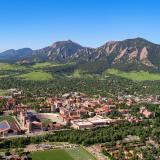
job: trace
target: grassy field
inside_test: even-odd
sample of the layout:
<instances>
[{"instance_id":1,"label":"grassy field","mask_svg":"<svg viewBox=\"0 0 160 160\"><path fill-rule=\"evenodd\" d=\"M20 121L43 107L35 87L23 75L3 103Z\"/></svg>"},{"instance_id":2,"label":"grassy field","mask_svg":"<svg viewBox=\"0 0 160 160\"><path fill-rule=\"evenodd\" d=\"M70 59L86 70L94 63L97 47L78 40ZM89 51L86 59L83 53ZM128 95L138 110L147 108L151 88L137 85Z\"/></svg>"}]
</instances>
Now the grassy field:
<instances>
[{"instance_id":1,"label":"grassy field","mask_svg":"<svg viewBox=\"0 0 160 160\"><path fill-rule=\"evenodd\" d=\"M7 93L7 90L4 90L0 89L0 96L4 96L7 95L8 91Z\"/></svg>"},{"instance_id":2,"label":"grassy field","mask_svg":"<svg viewBox=\"0 0 160 160\"><path fill-rule=\"evenodd\" d=\"M78 69L76 70L75 70L72 76L76 78L81 78L83 76L84 72L84 71Z\"/></svg>"},{"instance_id":3,"label":"grassy field","mask_svg":"<svg viewBox=\"0 0 160 160\"><path fill-rule=\"evenodd\" d=\"M0 63L0 70L2 71L18 71L16 72L22 71L29 72L24 74L19 74L17 77L14 72L14 74L12 74L9 72L9 74L4 75L0 75L0 78L2 78L10 76L10 77L14 76L18 78L21 78L27 80L51 80L53 78L52 75L41 70L42 69L48 66L52 66L52 63L48 62L44 62L46 63L38 63L34 65L30 66L24 66L12 64L4 63Z\"/></svg>"},{"instance_id":4,"label":"grassy field","mask_svg":"<svg viewBox=\"0 0 160 160\"><path fill-rule=\"evenodd\" d=\"M45 71L48 67L50 68L67 66L74 65L74 63L66 63L62 64L49 62L44 62L42 63L37 63L32 65L24 66L16 64L2 63L0 63L0 71L3 71L1 75L0 74L0 79L2 78L9 77L13 77L21 79L29 80L38 81L52 80L53 78L51 74L45 72ZM75 76L77 76L76 74Z\"/></svg>"},{"instance_id":5,"label":"grassy field","mask_svg":"<svg viewBox=\"0 0 160 160\"><path fill-rule=\"evenodd\" d=\"M69 77L73 78L71 77L76 78L88 77L92 78L94 76L90 74L89 74L85 71L84 70L76 69L71 76L67 76Z\"/></svg>"},{"instance_id":6,"label":"grassy field","mask_svg":"<svg viewBox=\"0 0 160 160\"><path fill-rule=\"evenodd\" d=\"M96 160L96 158L94 157L87 151L83 148L81 147L73 149L66 149L66 152L68 152L74 160Z\"/></svg>"},{"instance_id":7,"label":"grassy field","mask_svg":"<svg viewBox=\"0 0 160 160\"><path fill-rule=\"evenodd\" d=\"M75 63L63 63L65 64L61 63L63 64L58 63L48 62L43 62L41 63L37 63L31 66L32 68L37 69L42 69L48 67L55 67L68 65L72 65Z\"/></svg>"},{"instance_id":8,"label":"grassy field","mask_svg":"<svg viewBox=\"0 0 160 160\"><path fill-rule=\"evenodd\" d=\"M0 78L4 78L10 76L8 75L0 75Z\"/></svg>"},{"instance_id":9,"label":"grassy field","mask_svg":"<svg viewBox=\"0 0 160 160\"><path fill-rule=\"evenodd\" d=\"M17 65L17 64L0 63L0 71L5 71L5 73L0 75L0 78L9 77L14 77L21 78L27 80L33 80L37 81L41 80L52 80L53 78L51 74L45 72L46 68L49 67L59 67L63 66L74 65L74 63L69 63L61 64L49 62L44 62L42 63L38 63L28 66ZM151 73L143 71L135 72L137 71L128 72L120 71L116 69L108 69L102 76L100 75L97 77L103 79L107 77L107 76L114 75L136 81L145 81L160 80L160 74L156 73ZM80 69L76 69L71 75L66 75L67 77L72 78L77 78L88 77L92 78L95 76L91 74L89 74L85 71ZM17 77L16 74L19 74ZM26 72L25 73L25 74L22 73Z\"/></svg>"},{"instance_id":10,"label":"grassy field","mask_svg":"<svg viewBox=\"0 0 160 160\"><path fill-rule=\"evenodd\" d=\"M17 76L19 78L21 78L27 80L33 80L37 81L50 80L53 78L51 74L41 71L36 71L38 72L34 71L32 72L31 72Z\"/></svg>"},{"instance_id":11,"label":"grassy field","mask_svg":"<svg viewBox=\"0 0 160 160\"><path fill-rule=\"evenodd\" d=\"M42 68L55 66L56 64L49 62L45 62L43 63L37 63L32 66L33 68L37 69L41 68L42 70ZM58 65L58 64L57 63L57 65Z\"/></svg>"},{"instance_id":12,"label":"grassy field","mask_svg":"<svg viewBox=\"0 0 160 160\"><path fill-rule=\"evenodd\" d=\"M135 72L125 72L114 69L109 69L108 68L107 73L121 77L136 81L149 81L156 80L160 80L160 74L155 73L151 73L143 71Z\"/></svg>"},{"instance_id":13,"label":"grassy field","mask_svg":"<svg viewBox=\"0 0 160 160\"><path fill-rule=\"evenodd\" d=\"M0 63L0 70L22 70L27 68L24 66L17 65L13 64L4 63Z\"/></svg>"},{"instance_id":14,"label":"grassy field","mask_svg":"<svg viewBox=\"0 0 160 160\"><path fill-rule=\"evenodd\" d=\"M74 160L67 152L61 149L57 149L53 150L44 151L32 152L31 154L32 160Z\"/></svg>"},{"instance_id":15,"label":"grassy field","mask_svg":"<svg viewBox=\"0 0 160 160\"><path fill-rule=\"evenodd\" d=\"M62 150L64 149L59 149L44 151L32 152L31 155L32 159L35 160L96 160L93 156L84 149L80 147L79 148L73 149L68 149Z\"/></svg>"},{"instance_id":16,"label":"grassy field","mask_svg":"<svg viewBox=\"0 0 160 160\"><path fill-rule=\"evenodd\" d=\"M52 120L48 119L41 119L41 123L42 122L44 126L48 126L48 124L54 122Z\"/></svg>"}]
</instances>

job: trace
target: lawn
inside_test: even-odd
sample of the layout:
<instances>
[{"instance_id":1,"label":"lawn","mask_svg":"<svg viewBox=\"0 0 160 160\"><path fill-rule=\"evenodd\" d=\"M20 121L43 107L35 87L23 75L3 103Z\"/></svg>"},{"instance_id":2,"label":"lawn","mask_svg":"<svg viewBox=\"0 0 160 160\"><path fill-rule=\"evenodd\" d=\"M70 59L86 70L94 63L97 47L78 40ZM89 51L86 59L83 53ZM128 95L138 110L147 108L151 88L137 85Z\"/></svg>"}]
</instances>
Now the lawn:
<instances>
[{"instance_id":1,"label":"lawn","mask_svg":"<svg viewBox=\"0 0 160 160\"><path fill-rule=\"evenodd\" d=\"M43 125L48 126L48 124L54 122L52 120L48 119L41 119L41 123L42 121Z\"/></svg>"},{"instance_id":2,"label":"lawn","mask_svg":"<svg viewBox=\"0 0 160 160\"><path fill-rule=\"evenodd\" d=\"M74 148L68 149L59 149L44 151L32 152L31 154L32 160L96 160L91 154L81 147L80 147L73 149Z\"/></svg>"},{"instance_id":3,"label":"lawn","mask_svg":"<svg viewBox=\"0 0 160 160\"><path fill-rule=\"evenodd\" d=\"M61 149L57 149L53 150L43 151L32 152L31 154L32 160L74 160L67 152Z\"/></svg>"},{"instance_id":4,"label":"lawn","mask_svg":"<svg viewBox=\"0 0 160 160\"><path fill-rule=\"evenodd\" d=\"M51 74L41 71L36 71L38 72L34 71L32 72L31 72L17 76L19 78L21 78L27 80L33 80L37 81L50 80L53 78Z\"/></svg>"},{"instance_id":5,"label":"lawn","mask_svg":"<svg viewBox=\"0 0 160 160\"><path fill-rule=\"evenodd\" d=\"M74 160L95 160L97 159L93 156L87 151L83 148L81 147L77 147L79 148L71 149L66 149L66 152L68 152Z\"/></svg>"},{"instance_id":6,"label":"lawn","mask_svg":"<svg viewBox=\"0 0 160 160\"><path fill-rule=\"evenodd\" d=\"M114 69L109 69L108 68L107 73L121 77L136 81L149 81L156 80L160 80L160 74L156 73L151 73L143 71L135 72L137 71L127 72L121 71Z\"/></svg>"}]
</instances>

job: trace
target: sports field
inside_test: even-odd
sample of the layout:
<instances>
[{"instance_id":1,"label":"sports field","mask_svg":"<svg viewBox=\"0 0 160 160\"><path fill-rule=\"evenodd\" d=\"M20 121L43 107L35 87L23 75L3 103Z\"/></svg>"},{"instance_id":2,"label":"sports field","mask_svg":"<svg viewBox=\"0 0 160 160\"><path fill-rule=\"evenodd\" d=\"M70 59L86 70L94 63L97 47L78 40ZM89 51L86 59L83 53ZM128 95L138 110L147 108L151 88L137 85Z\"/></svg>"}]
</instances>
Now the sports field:
<instances>
[{"instance_id":1,"label":"sports field","mask_svg":"<svg viewBox=\"0 0 160 160\"><path fill-rule=\"evenodd\" d=\"M68 153L63 150L59 149L54 149L56 150L41 151L39 151L31 153L32 160L74 160Z\"/></svg>"},{"instance_id":2,"label":"sports field","mask_svg":"<svg viewBox=\"0 0 160 160\"><path fill-rule=\"evenodd\" d=\"M32 152L31 154L32 160L96 160L92 155L82 148L80 147L73 149L58 149L43 151Z\"/></svg>"},{"instance_id":3,"label":"sports field","mask_svg":"<svg viewBox=\"0 0 160 160\"><path fill-rule=\"evenodd\" d=\"M96 158L83 148L81 147L77 147L79 148L70 149L66 149L66 152L68 152L74 160L96 160Z\"/></svg>"}]
</instances>

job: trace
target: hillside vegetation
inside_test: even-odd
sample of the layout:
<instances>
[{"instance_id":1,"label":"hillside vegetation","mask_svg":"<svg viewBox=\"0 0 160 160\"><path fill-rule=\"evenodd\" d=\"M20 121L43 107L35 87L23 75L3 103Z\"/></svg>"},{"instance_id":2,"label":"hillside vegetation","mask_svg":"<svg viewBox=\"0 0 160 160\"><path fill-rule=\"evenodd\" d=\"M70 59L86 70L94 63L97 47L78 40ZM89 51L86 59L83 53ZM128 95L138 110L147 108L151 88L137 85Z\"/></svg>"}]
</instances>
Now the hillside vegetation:
<instances>
[{"instance_id":1,"label":"hillside vegetation","mask_svg":"<svg viewBox=\"0 0 160 160\"><path fill-rule=\"evenodd\" d=\"M115 69L109 69L105 72L108 74L115 75L120 77L129 79L135 81L147 81L160 80L160 74L156 73L151 73L144 71L138 71L126 72Z\"/></svg>"},{"instance_id":2,"label":"hillside vegetation","mask_svg":"<svg viewBox=\"0 0 160 160\"><path fill-rule=\"evenodd\" d=\"M51 74L41 71L36 71L38 72L34 71L32 72L31 72L17 76L19 78L25 79L26 80L41 81L44 80L42 81L47 80L51 80L53 78Z\"/></svg>"},{"instance_id":3,"label":"hillside vegetation","mask_svg":"<svg viewBox=\"0 0 160 160\"><path fill-rule=\"evenodd\" d=\"M43 63L38 63L27 65L21 65L5 63L0 63L0 79L5 78L15 78L27 80L38 81L52 80L54 75L59 75L64 76L68 78L98 78L101 80L105 78L105 79L109 76L117 76L123 78L124 78L135 81L152 81L156 80L159 81L160 79L160 74L158 73L151 73L147 71L129 71L131 72L116 70L118 69L108 69L101 74L96 74L96 72L91 72L83 67L79 66L78 66L74 63L61 63L63 64L58 63L46 62L41 62Z\"/></svg>"},{"instance_id":4,"label":"hillside vegetation","mask_svg":"<svg viewBox=\"0 0 160 160\"><path fill-rule=\"evenodd\" d=\"M27 68L24 66L22 66L14 64L4 63L0 63L0 70L19 70L22 69L20 70Z\"/></svg>"}]
</instances>

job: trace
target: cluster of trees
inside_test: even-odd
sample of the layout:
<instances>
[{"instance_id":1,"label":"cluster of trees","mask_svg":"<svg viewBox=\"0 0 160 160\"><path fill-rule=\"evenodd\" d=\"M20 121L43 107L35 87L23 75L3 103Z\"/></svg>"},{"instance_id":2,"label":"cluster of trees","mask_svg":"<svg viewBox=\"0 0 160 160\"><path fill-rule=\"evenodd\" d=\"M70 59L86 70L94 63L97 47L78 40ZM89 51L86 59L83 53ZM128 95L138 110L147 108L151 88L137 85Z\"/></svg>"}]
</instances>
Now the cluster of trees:
<instances>
[{"instance_id":1,"label":"cluster of trees","mask_svg":"<svg viewBox=\"0 0 160 160\"><path fill-rule=\"evenodd\" d=\"M131 124L127 122L125 123L116 125L108 126L110 127L99 128L91 130L71 130L61 131L57 131L52 134L48 134L41 136L32 137L18 138L6 140L3 140L0 144L0 148L19 148L23 147L28 144L34 143L38 143L46 141L55 142L67 142L85 145L89 145L98 143L102 143L109 142L112 144L112 143L118 141L116 140L121 140L128 135L135 135L139 136L143 139L147 138L150 134L150 132L151 132L149 127L147 127L147 124L139 123ZM143 127L144 125L145 127L145 128Z\"/></svg>"},{"instance_id":2,"label":"cluster of trees","mask_svg":"<svg viewBox=\"0 0 160 160\"><path fill-rule=\"evenodd\" d=\"M73 130L57 131L50 134L41 135L41 136L26 137L9 139L2 140L0 143L0 149L17 148L22 148L29 144L37 144L39 143L48 141L49 142L68 142L77 144L88 145L99 143L105 143L110 146L111 146L115 145L118 140L122 140L124 138L128 135L136 135L140 137L141 141L145 141L150 137L152 136L153 132L148 122L138 123L132 123L127 122L120 124L116 124L111 126L89 130ZM152 149L148 150L142 150L142 153L144 153L144 156L149 160L148 157L151 159L153 158L153 152L155 156L156 155L160 155L160 151L159 151L155 149L151 150ZM105 149L101 151L101 152L112 160L114 160L114 159ZM158 134L157 137L159 137Z\"/></svg>"},{"instance_id":3,"label":"cluster of trees","mask_svg":"<svg viewBox=\"0 0 160 160\"><path fill-rule=\"evenodd\" d=\"M2 89L17 88L22 90L29 96L35 95L35 94L39 96L43 96L51 94L54 95L61 94L72 91L78 91L86 93L89 95L98 95L111 97L112 96L116 96L119 94L140 94L145 95L150 94L159 94L160 86L160 81L149 81L139 82L133 81L108 74L108 75L107 79L100 75L103 73L100 71L102 67L98 68L99 64L94 64L94 66L92 66L87 63L88 64L80 63L77 64L71 63L66 64L54 66L50 66L42 68L41 69L48 73L52 74L54 78L53 80L47 81L35 81L23 80L17 79L15 75L27 73L27 69L9 70L0 70L0 75L2 75L0 79L0 89ZM77 78L68 75L72 75L77 68L82 68L83 70L83 67L88 68L87 73L91 74L93 76L84 76ZM30 71L34 68L30 67ZM3 77L3 75L7 75L7 77ZM104 65L106 69L107 66ZM36 70L35 67L34 70Z\"/></svg>"},{"instance_id":4,"label":"cluster of trees","mask_svg":"<svg viewBox=\"0 0 160 160\"><path fill-rule=\"evenodd\" d=\"M80 63L68 63L60 65L50 66L42 68L40 69L53 75L54 79L49 81L35 81L23 80L17 79L15 75L27 73L29 71L21 68L13 70L0 70L0 76L1 74L0 83L0 89L18 88L23 90L29 96L35 94L39 96L42 96L50 94L59 94L68 92L73 91L80 91L88 94L89 95L95 95L109 96L109 97L118 95L119 94L140 94L144 95L149 94L159 94L160 86L160 81L149 81L139 82L133 81L123 78L118 77L113 75L106 75L109 77L105 78L102 75L103 71L107 68L107 64L105 61L103 66L102 64L103 62L92 63L92 65L88 63L78 62ZM82 69L93 76L84 76L77 78L68 75L72 75L76 69ZM37 70L31 66L27 66L30 71ZM7 77L3 77L3 75L7 75Z\"/></svg>"},{"instance_id":5,"label":"cluster of trees","mask_svg":"<svg viewBox=\"0 0 160 160\"><path fill-rule=\"evenodd\" d=\"M140 94L144 95L151 94L159 94L160 87L160 83L159 81L151 82L153 83L147 82L135 82L117 77L113 76L106 79L101 79L94 77L70 78L68 77L55 75L53 80L49 81L35 81L23 80L19 80L15 78L1 78L0 81L0 88L2 89L17 88L23 90L26 94L28 96L36 95L41 96L46 96L51 94L54 95L61 94L72 91L78 91L86 93L89 95L98 95L112 97L116 96L119 94ZM144 86L148 86L149 87L144 87Z\"/></svg>"},{"instance_id":6,"label":"cluster of trees","mask_svg":"<svg viewBox=\"0 0 160 160\"><path fill-rule=\"evenodd\" d=\"M103 154L109 158L109 160L115 160L115 158L108 152L103 148L102 151Z\"/></svg>"},{"instance_id":7,"label":"cluster of trees","mask_svg":"<svg viewBox=\"0 0 160 160\"><path fill-rule=\"evenodd\" d=\"M32 101L34 96L41 97L46 97L52 95L56 95L63 94L67 92L71 92L76 91L85 93L91 96L94 95L99 95L107 97L115 97L120 94L122 95L127 94L155 95L159 94L160 86L160 81L156 81L136 82L118 77L114 76L109 76L108 78L102 79L97 76L89 77L82 77L78 78L70 77L65 76L64 73L70 73L74 71L74 66L67 67L62 66L59 68L48 68L44 71L52 73L55 79L48 81L37 81L21 80L10 76L6 78L0 78L0 89L4 89L17 88L23 91L26 98L21 102L26 103L35 103L34 105L37 109L39 104ZM140 136L141 140L145 140L150 137L155 141L160 143L160 110L159 105L144 104L149 110L155 113L155 117L152 118L152 120L146 120L140 123L126 123L114 125L108 127L91 130L77 131L78 130L58 131L52 134L48 134L43 136L32 137L28 137L15 139L4 140L0 142L0 148L19 148L23 147L28 144L34 143L38 143L46 141L52 141L50 142L58 141L75 143L84 145L88 145L98 143L105 143L107 142L111 144L115 143L117 140L121 140L128 135L135 135ZM133 115L138 116L137 113L139 111L140 105L136 105L131 107L130 114ZM108 116L112 117L121 116L120 112L116 111L112 111ZM9 74L11 75L17 73L14 71L0 71L0 74L5 75ZM0 100L0 108L7 102ZM127 108L126 104L122 104L119 108ZM86 118L85 116L81 118ZM18 71L19 73L22 71Z\"/></svg>"}]
</instances>

